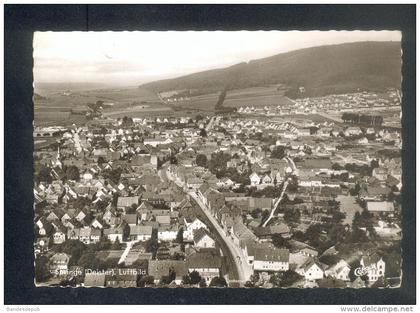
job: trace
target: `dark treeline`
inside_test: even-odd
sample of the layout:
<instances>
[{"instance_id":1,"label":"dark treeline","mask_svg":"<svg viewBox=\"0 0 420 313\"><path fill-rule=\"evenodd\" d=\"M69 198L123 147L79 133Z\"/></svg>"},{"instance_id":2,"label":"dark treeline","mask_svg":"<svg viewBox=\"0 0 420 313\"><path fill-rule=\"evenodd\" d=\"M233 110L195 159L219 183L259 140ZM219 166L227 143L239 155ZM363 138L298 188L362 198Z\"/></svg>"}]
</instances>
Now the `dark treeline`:
<instances>
[{"instance_id":1,"label":"dark treeline","mask_svg":"<svg viewBox=\"0 0 420 313\"><path fill-rule=\"evenodd\" d=\"M227 88L225 88L220 94L217 102L215 106L215 109L216 113L231 113L237 110L234 109L236 108L227 107L223 106L223 104L225 100L227 92Z\"/></svg>"},{"instance_id":2,"label":"dark treeline","mask_svg":"<svg viewBox=\"0 0 420 313\"><path fill-rule=\"evenodd\" d=\"M376 126L381 126L383 122L383 117L378 115L369 115L354 113L347 112L343 114L341 118L344 122L349 123L360 124Z\"/></svg>"}]
</instances>

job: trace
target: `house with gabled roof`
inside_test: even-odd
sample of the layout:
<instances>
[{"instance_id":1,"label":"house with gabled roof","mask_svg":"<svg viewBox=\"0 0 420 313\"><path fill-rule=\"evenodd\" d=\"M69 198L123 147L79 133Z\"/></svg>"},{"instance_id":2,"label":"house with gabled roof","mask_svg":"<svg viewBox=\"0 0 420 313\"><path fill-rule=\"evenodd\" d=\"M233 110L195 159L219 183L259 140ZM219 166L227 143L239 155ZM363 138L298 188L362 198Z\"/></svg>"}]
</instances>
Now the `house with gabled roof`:
<instances>
[{"instance_id":1,"label":"house with gabled roof","mask_svg":"<svg viewBox=\"0 0 420 313\"><path fill-rule=\"evenodd\" d=\"M245 257L246 257L248 263L254 271L268 272L287 271L289 268L289 251L286 249L279 249L269 244L257 243L253 241L247 241L242 243L241 248Z\"/></svg>"},{"instance_id":2,"label":"house with gabled roof","mask_svg":"<svg viewBox=\"0 0 420 313\"><path fill-rule=\"evenodd\" d=\"M194 237L194 232L199 229L201 228L206 229L208 229L205 223L203 223L200 219L196 218L193 220L187 219L189 218L184 218L184 225L185 225L183 234L184 240L189 241L193 241Z\"/></svg>"},{"instance_id":3,"label":"house with gabled roof","mask_svg":"<svg viewBox=\"0 0 420 313\"><path fill-rule=\"evenodd\" d=\"M119 242L123 242L123 228L121 227L114 227L116 228L112 228L104 229L103 234L105 236L112 242L115 242L117 239Z\"/></svg>"},{"instance_id":4,"label":"house with gabled roof","mask_svg":"<svg viewBox=\"0 0 420 313\"><path fill-rule=\"evenodd\" d=\"M249 229L240 221L236 222L238 223L234 223L231 232L231 236L235 244L239 247L241 247L242 242L253 241L257 241L257 238L250 229Z\"/></svg>"},{"instance_id":5,"label":"house with gabled roof","mask_svg":"<svg viewBox=\"0 0 420 313\"><path fill-rule=\"evenodd\" d=\"M110 226L114 226L118 224L119 223L119 219L117 216L116 212L111 208L107 208L102 216L102 220L107 224Z\"/></svg>"},{"instance_id":6,"label":"house with gabled roof","mask_svg":"<svg viewBox=\"0 0 420 313\"><path fill-rule=\"evenodd\" d=\"M133 197L127 196L129 197L118 197L117 204L117 208L125 211L126 208L132 207L132 205L134 205L138 206L140 201L140 197L138 196L131 196Z\"/></svg>"},{"instance_id":7,"label":"house with gabled roof","mask_svg":"<svg viewBox=\"0 0 420 313\"><path fill-rule=\"evenodd\" d=\"M158 240L161 241L172 241L176 239L178 232L178 226L176 225L160 225L158 228Z\"/></svg>"},{"instance_id":8,"label":"house with gabled roof","mask_svg":"<svg viewBox=\"0 0 420 313\"><path fill-rule=\"evenodd\" d=\"M130 239L136 241L145 241L149 240L152 236L152 230L153 230L152 226L134 225L130 225Z\"/></svg>"},{"instance_id":9,"label":"house with gabled roof","mask_svg":"<svg viewBox=\"0 0 420 313\"><path fill-rule=\"evenodd\" d=\"M337 279L345 281L349 281L350 280L349 275L351 268L347 262L343 259L340 260L340 261L333 265L328 268L325 272L325 276L329 276Z\"/></svg>"},{"instance_id":10,"label":"house with gabled roof","mask_svg":"<svg viewBox=\"0 0 420 313\"><path fill-rule=\"evenodd\" d=\"M190 273L194 271L198 272L203 279L204 279L208 285L214 277L219 277L221 273L222 264L222 260L220 256L216 252L216 250L212 250L200 251L192 254L187 257L187 261L188 271Z\"/></svg>"},{"instance_id":11,"label":"house with gabled roof","mask_svg":"<svg viewBox=\"0 0 420 313\"><path fill-rule=\"evenodd\" d=\"M181 284L183 277L188 274L187 262L182 260L150 260L148 268L148 275L154 277L155 284L159 283L163 276L168 276L171 269L175 272L175 282L177 285Z\"/></svg>"},{"instance_id":12,"label":"house with gabled roof","mask_svg":"<svg viewBox=\"0 0 420 313\"><path fill-rule=\"evenodd\" d=\"M296 271L299 275L304 276L307 281L314 281L318 279L322 279L324 276L324 267L320 262L313 258L308 258L303 264L296 269Z\"/></svg>"},{"instance_id":13,"label":"house with gabled roof","mask_svg":"<svg viewBox=\"0 0 420 313\"><path fill-rule=\"evenodd\" d=\"M257 173L253 172L249 177L251 184L251 186L256 186L260 184L261 180L260 176Z\"/></svg>"},{"instance_id":14,"label":"house with gabled roof","mask_svg":"<svg viewBox=\"0 0 420 313\"><path fill-rule=\"evenodd\" d=\"M215 246L215 241L209 232L206 228L200 228L196 230L195 229L193 236L194 246L198 248L214 248Z\"/></svg>"}]
</instances>

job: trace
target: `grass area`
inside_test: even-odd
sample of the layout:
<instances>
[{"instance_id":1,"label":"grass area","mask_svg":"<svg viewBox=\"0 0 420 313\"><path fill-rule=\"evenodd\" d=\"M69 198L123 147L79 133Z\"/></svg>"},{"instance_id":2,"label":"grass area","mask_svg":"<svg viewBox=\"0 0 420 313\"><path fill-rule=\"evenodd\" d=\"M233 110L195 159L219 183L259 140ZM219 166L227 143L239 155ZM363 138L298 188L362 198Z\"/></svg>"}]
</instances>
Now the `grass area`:
<instances>
[{"instance_id":1,"label":"grass area","mask_svg":"<svg viewBox=\"0 0 420 313\"><path fill-rule=\"evenodd\" d=\"M273 86L256 87L240 89L235 89L228 92L226 98L224 102L224 106L229 107L254 106L254 107L263 106L279 106L285 105L292 104L291 100L284 96L284 90L283 86L271 85Z\"/></svg>"},{"instance_id":2,"label":"grass area","mask_svg":"<svg viewBox=\"0 0 420 313\"><path fill-rule=\"evenodd\" d=\"M191 97L190 100L181 101L173 103L173 106L177 108L190 109L205 111L214 112L214 108L218 100L219 94L217 93L210 93L212 94L208 94L196 96Z\"/></svg>"},{"instance_id":3,"label":"grass area","mask_svg":"<svg viewBox=\"0 0 420 313\"><path fill-rule=\"evenodd\" d=\"M268 106L280 106L292 104L292 102L286 97L282 95L265 95L267 96L260 95L262 96L246 97L234 99L226 99L223 106L230 107L238 107L251 106L255 107Z\"/></svg>"},{"instance_id":4,"label":"grass area","mask_svg":"<svg viewBox=\"0 0 420 313\"><path fill-rule=\"evenodd\" d=\"M85 116L70 114L72 109L87 110L87 104L99 101L109 102L114 104L112 107L104 110L104 115L114 117L130 116L135 117L148 116L157 114L166 114L172 110L167 106L162 105L156 94L150 91L133 87L134 88L110 89L79 90L72 92L70 89L70 94L65 94L62 92L49 93L45 98L34 100L34 115L35 123L39 125L68 124L82 124L86 122ZM132 103L136 103L135 107Z\"/></svg>"}]
</instances>

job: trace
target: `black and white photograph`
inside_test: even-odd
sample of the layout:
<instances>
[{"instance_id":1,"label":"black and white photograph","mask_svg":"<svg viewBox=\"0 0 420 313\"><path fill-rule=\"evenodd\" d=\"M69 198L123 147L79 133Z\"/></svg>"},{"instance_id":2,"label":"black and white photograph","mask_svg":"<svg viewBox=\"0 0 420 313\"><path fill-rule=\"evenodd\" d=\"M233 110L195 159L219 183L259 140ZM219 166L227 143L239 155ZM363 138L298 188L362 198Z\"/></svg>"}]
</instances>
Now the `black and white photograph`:
<instances>
[{"instance_id":1,"label":"black and white photograph","mask_svg":"<svg viewBox=\"0 0 420 313\"><path fill-rule=\"evenodd\" d=\"M380 305L400 305L388 312L413 312L416 288L416 155L415 24L415 15L406 11L416 6L232 5L8 5L5 14L5 102L4 231L4 294L8 304L336 304L336 311L352 312L354 303L364 312L380 312ZM7 306L7 311L42 311L44 307Z\"/></svg>"},{"instance_id":2,"label":"black and white photograph","mask_svg":"<svg viewBox=\"0 0 420 313\"><path fill-rule=\"evenodd\" d=\"M35 279L37 286L117 287L179 287L190 288L223 287L363 288L398 287L401 280L401 38L399 31L186 31L169 32L36 32L34 36L34 227Z\"/></svg>"}]
</instances>

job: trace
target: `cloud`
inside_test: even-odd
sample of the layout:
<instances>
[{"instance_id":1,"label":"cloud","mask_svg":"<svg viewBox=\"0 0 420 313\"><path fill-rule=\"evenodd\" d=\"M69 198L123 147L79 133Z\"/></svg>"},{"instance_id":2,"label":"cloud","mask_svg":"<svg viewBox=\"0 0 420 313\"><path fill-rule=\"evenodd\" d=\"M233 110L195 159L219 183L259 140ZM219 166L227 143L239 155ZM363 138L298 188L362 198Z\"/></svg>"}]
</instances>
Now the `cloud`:
<instances>
[{"instance_id":1,"label":"cloud","mask_svg":"<svg viewBox=\"0 0 420 313\"><path fill-rule=\"evenodd\" d=\"M396 31L308 31L241 31L233 32L217 31L211 32L207 31L201 32L192 31L182 32L169 31L171 32L36 32L34 38L34 57L35 61L34 72L35 81L44 82L53 79L74 82L86 81L99 82L117 81L135 84L157 79L169 78L208 69L223 67L297 49L320 45L359 41L373 40L380 41L401 39L401 33Z\"/></svg>"}]
</instances>

